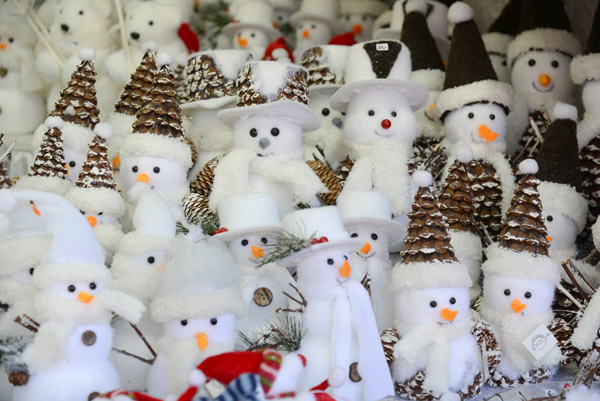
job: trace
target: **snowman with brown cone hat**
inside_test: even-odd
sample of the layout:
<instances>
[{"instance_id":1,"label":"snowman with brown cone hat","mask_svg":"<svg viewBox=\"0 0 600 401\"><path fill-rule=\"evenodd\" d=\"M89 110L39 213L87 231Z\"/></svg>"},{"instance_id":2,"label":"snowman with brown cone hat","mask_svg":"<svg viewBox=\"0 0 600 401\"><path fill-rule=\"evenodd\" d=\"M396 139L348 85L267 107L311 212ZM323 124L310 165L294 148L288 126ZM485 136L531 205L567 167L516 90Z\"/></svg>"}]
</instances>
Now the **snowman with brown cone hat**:
<instances>
[{"instance_id":1,"label":"snowman with brown cone hat","mask_svg":"<svg viewBox=\"0 0 600 401\"><path fill-rule=\"evenodd\" d=\"M444 83L444 90L439 94L434 109L435 118L444 124L446 138L443 142L448 154L448 164L452 164L457 157L455 153L459 149L467 147L473 152L473 159L468 165L468 170L477 220L484 226L493 238L498 234L502 216L508 208L514 187L514 178L511 167L505 157L504 152L506 148L506 118L513 105L512 89L508 83L498 82L493 68L474 20L472 8L463 2L457 2L450 7L448 15L450 20L455 23L453 38Z\"/></svg>"}]
</instances>

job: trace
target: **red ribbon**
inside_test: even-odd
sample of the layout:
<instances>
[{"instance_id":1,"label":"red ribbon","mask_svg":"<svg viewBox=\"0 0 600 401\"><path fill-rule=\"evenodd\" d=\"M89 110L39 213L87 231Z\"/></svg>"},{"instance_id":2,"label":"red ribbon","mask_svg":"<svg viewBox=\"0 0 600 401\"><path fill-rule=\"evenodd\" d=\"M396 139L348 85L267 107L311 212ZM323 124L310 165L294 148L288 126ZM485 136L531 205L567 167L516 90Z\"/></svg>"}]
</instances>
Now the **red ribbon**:
<instances>
[{"instance_id":1,"label":"red ribbon","mask_svg":"<svg viewBox=\"0 0 600 401\"><path fill-rule=\"evenodd\" d=\"M228 229L224 227L216 229L213 231L213 235L214 235L226 232L228 231Z\"/></svg>"},{"instance_id":2,"label":"red ribbon","mask_svg":"<svg viewBox=\"0 0 600 401\"><path fill-rule=\"evenodd\" d=\"M325 243L328 242L328 238L324 236L317 239L317 238L312 239L311 242L312 246L313 245L321 243Z\"/></svg>"}]
</instances>

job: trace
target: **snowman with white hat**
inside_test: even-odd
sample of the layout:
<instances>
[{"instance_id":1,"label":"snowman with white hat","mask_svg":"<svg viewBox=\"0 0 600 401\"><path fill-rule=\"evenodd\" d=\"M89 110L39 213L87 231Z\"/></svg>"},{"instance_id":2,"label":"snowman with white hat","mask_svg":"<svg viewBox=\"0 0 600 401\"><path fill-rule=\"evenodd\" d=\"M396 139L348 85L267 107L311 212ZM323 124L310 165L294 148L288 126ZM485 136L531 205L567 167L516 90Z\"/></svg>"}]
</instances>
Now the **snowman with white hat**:
<instances>
[{"instance_id":1,"label":"snowman with white hat","mask_svg":"<svg viewBox=\"0 0 600 401\"><path fill-rule=\"evenodd\" d=\"M353 32L356 42L361 42L371 40L373 32L373 26L375 21L378 16L389 8L387 4L378 0L340 0L339 22L342 27L344 32Z\"/></svg>"},{"instance_id":2,"label":"snowman with white hat","mask_svg":"<svg viewBox=\"0 0 600 401\"><path fill-rule=\"evenodd\" d=\"M389 249L398 243L401 239L403 228L400 224L392 219L391 202L385 194L374 191L363 191L355 190L343 192L338 198L337 205L345 226L351 237L359 239L363 244L361 248L350 255L352 270L352 278L365 283L369 291L372 305L379 332L392 326L394 309L390 301L393 297L390 286L392 267L389 256Z\"/></svg>"},{"instance_id":3,"label":"snowman with white hat","mask_svg":"<svg viewBox=\"0 0 600 401\"><path fill-rule=\"evenodd\" d=\"M58 400L77 399L87 399L91 394L104 392L119 386L120 380L116 370L108 358L111 349L113 333L110 322L114 313L132 322L138 322L145 308L139 300L111 288L112 275L104 263L104 255L91 227L78 211L63 198L53 194L29 190L11 193L4 192L1 197L4 203L13 199L32 201L46 229L52 236L52 244L34 274L33 283L35 288L34 305L40 325L32 343L25 349L22 359L28 366L30 376L26 385L15 388L13 399L21 401L36 399Z\"/></svg>"},{"instance_id":4,"label":"snowman with white hat","mask_svg":"<svg viewBox=\"0 0 600 401\"><path fill-rule=\"evenodd\" d=\"M332 384L343 384L331 390L331 395L349 400L374 401L393 395L394 391L390 374L383 352L373 311L366 291L359 281L350 278L351 269L348 256L362 245L362 240L351 238L345 229L338 208L332 206L299 210L284 216L283 227L286 232L302 240L304 247L277 261L282 266L296 265L298 288L307 301L302 316L304 334L298 352L307 357L307 366L300 378L298 391L306 391L327 380Z\"/></svg>"},{"instance_id":5,"label":"snowman with white hat","mask_svg":"<svg viewBox=\"0 0 600 401\"><path fill-rule=\"evenodd\" d=\"M277 208L277 201L272 195L265 193L244 193L224 198L218 205L217 212L221 227L215 231L213 236L226 244L236 264L246 308L246 316L238 320L238 330L250 338L263 331L266 326L277 323L279 317L283 318L285 313L278 310L290 308L290 299L283 294L292 291L295 282L288 270L273 263L262 265L261 258L276 244L277 238L283 231Z\"/></svg>"},{"instance_id":6,"label":"snowman with white hat","mask_svg":"<svg viewBox=\"0 0 600 401\"><path fill-rule=\"evenodd\" d=\"M327 44L334 35L339 32L341 28L337 22L339 10L338 0L302 0L299 10L290 16L290 22L295 28L296 42L293 54L295 60L300 60L303 52L312 47Z\"/></svg>"},{"instance_id":7,"label":"snowman with white hat","mask_svg":"<svg viewBox=\"0 0 600 401\"><path fill-rule=\"evenodd\" d=\"M409 173L408 161L412 154L412 144L417 134L417 120L413 112L426 104L428 97L427 90L422 86L410 80L411 70L411 58L409 49L401 42L393 40L383 40L360 43L352 46L347 55L347 66L344 86L335 93L331 100L332 107L347 114L343 131L345 143L349 151L349 158L342 163L347 175L344 185L344 190L375 190L385 194L391 199L393 218L406 222L406 214L409 210L414 190Z\"/></svg>"},{"instance_id":8,"label":"snowman with white hat","mask_svg":"<svg viewBox=\"0 0 600 401\"><path fill-rule=\"evenodd\" d=\"M294 32L289 20L292 14L298 10L300 3L298 0L269 0L273 7L273 26L280 31L282 35L284 35L287 40L293 43L295 40Z\"/></svg>"}]
</instances>

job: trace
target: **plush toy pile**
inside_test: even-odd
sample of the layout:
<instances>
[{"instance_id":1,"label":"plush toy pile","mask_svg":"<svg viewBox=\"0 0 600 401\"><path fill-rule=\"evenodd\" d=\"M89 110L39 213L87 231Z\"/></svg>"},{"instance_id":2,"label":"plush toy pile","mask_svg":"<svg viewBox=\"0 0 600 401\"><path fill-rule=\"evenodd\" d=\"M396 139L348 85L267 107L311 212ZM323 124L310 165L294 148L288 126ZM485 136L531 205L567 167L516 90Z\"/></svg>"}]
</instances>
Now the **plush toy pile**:
<instances>
[{"instance_id":1,"label":"plush toy pile","mask_svg":"<svg viewBox=\"0 0 600 401\"><path fill-rule=\"evenodd\" d=\"M555 399L598 399L592 379L600 379L600 159L600 6L594 3L587 43L577 40L562 0L506 0L486 33L479 30L474 9L465 2L450 0L218 0L22 0L0 4L0 400L27 401L147 400L152 401L263 401L277 399L305 401L376 401L395 398L417 401L464 401L512 388L559 380L568 385Z\"/></svg>"}]
</instances>

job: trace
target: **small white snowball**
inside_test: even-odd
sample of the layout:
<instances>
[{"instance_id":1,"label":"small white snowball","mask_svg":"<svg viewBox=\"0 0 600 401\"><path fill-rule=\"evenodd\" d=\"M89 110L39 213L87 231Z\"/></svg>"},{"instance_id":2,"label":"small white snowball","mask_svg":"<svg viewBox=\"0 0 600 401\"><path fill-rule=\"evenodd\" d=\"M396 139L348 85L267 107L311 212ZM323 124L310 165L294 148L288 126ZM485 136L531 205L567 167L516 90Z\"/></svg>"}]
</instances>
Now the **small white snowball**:
<instances>
[{"instance_id":1,"label":"small white snowball","mask_svg":"<svg viewBox=\"0 0 600 401\"><path fill-rule=\"evenodd\" d=\"M473 158L473 153L470 148L466 147L462 147L456 150L456 158L462 163L469 163Z\"/></svg>"},{"instance_id":2,"label":"small white snowball","mask_svg":"<svg viewBox=\"0 0 600 401\"><path fill-rule=\"evenodd\" d=\"M537 162L533 159L526 159L519 163L519 171L523 174L536 174L538 171L538 166Z\"/></svg>"},{"instance_id":3,"label":"small white snowball","mask_svg":"<svg viewBox=\"0 0 600 401\"><path fill-rule=\"evenodd\" d=\"M78 53L79 57L82 61L92 61L96 58L96 53L94 49L90 47L84 47L80 49Z\"/></svg>"},{"instance_id":4,"label":"small white snowball","mask_svg":"<svg viewBox=\"0 0 600 401\"><path fill-rule=\"evenodd\" d=\"M463 22L470 21L473 17L473 11L471 7L467 4L463 2L455 2L448 10L447 18L450 22L456 24Z\"/></svg>"},{"instance_id":5,"label":"small white snowball","mask_svg":"<svg viewBox=\"0 0 600 401\"><path fill-rule=\"evenodd\" d=\"M420 187L426 187L430 186L432 182L432 178L431 174L427 171L423 170L418 170L413 173L412 177L415 184Z\"/></svg>"},{"instance_id":6,"label":"small white snowball","mask_svg":"<svg viewBox=\"0 0 600 401\"><path fill-rule=\"evenodd\" d=\"M105 122L101 122L96 125L94 129L94 133L99 136L107 140L111 137L113 133L111 124Z\"/></svg>"}]
</instances>

